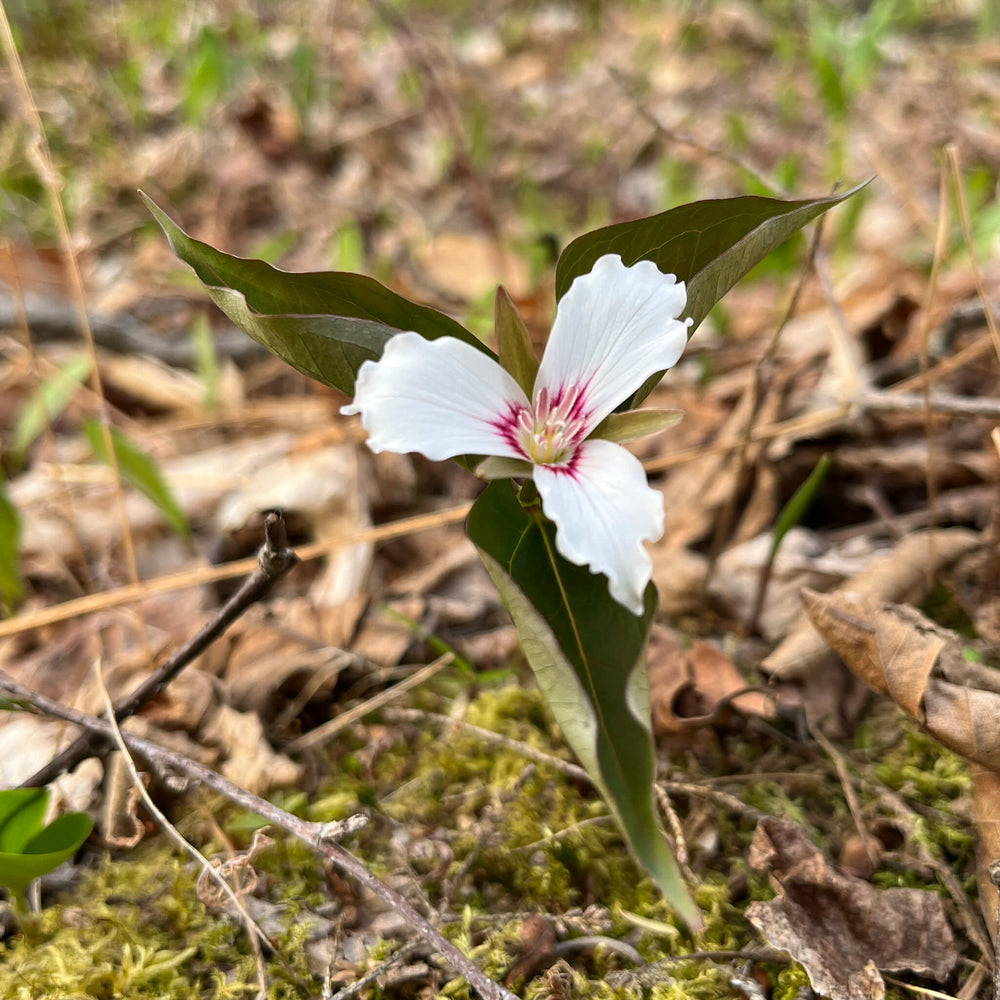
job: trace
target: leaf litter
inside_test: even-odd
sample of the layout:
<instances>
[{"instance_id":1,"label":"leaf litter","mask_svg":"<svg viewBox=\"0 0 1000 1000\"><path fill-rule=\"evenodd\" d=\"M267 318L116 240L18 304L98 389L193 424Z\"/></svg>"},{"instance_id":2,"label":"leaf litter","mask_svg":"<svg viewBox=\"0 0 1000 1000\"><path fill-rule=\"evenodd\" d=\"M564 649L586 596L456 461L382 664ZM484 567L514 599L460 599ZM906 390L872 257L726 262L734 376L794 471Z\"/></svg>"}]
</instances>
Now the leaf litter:
<instances>
[{"instance_id":1,"label":"leaf litter","mask_svg":"<svg viewBox=\"0 0 1000 1000\"><path fill-rule=\"evenodd\" d=\"M309 793L301 807L329 819L366 809L379 819L350 846L430 907L494 977L560 997L611 980L660 995L744 995L743 960L776 996L795 993L797 967L758 957L752 916L767 943L801 962L819 992L881 996L881 970L913 969L963 998L989 992L974 966L956 966L949 933L984 967L993 959L956 904L935 904L947 869L969 901L977 875L988 927L995 926L988 863L997 857L995 761L984 759L996 649L996 402L1000 376L961 241L955 237L933 300L925 302L940 145L957 143L986 237L998 153L981 109L997 97L988 38L968 35L961 56L980 71L955 80L951 12L922 11L922 34L902 24L878 42L879 57L851 104L842 169L833 166L837 113L814 62L781 55L791 38L812 52L823 26L774 20L755 7L718 5L705 18L640 6L587 13L511 7L500 21L415 5L399 14L340 4L328 25L314 9L261 33L263 59L230 95L208 101L208 126L186 117L178 49L167 43L142 71L139 118L125 141L100 144L109 111L132 118L81 53L54 72L26 35L31 81L44 107L73 106L74 116L51 118L66 169L85 177L75 208L90 309L110 322L94 326L112 419L155 460L194 531L191 543L170 532L156 506L136 493L125 497L141 581L250 555L259 543L258 512L281 503L295 543L320 550L130 725L255 784ZM295 271L334 266L386 276L393 288L474 325L496 281L505 281L537 342L552 315L550 237L564 244L585 228L661 211L693 195L727 197L787 169L795 193L820 194L837 178L864 178L879 169L854 227L825 234L852 249L820 260L838 309L811 279L752 396L756 372L797 265L792 259L731 292L649 404L686 410L684 422L638 449L665 498L668 531L653 548L662 623L674 629L671 680L653 687L655 711L691 723L662 742L665 779L703 792L670 794L707 927L702 942L685 942L625 856L591 791L509 750L492 752L470 735L375 717L351 724L326 751L289 760L282 747L452 650L479 675L451 666L405 697L409 706L464 719L559 756L564 744L520 667L507 619L455 525L335 550L337 539L416 514L443 513L475 497L477 482L461 469L367 453L336 411L342 399L260 356L223 353L231 333L212 315L221 361L212 411L196 378L173 362L206 300L178 275L161 241L134 235L148 220L129 192L140 186L176 208L194 235L235 252L266 255ZM226 581L196 583L23 632L19 616L127 583L108 472L91 461L79 428L95 404L83 393L36 438L22 468L7 467L9 435L44 376L80 352L74 317L47 227L26 210L10 235L1 299L39 293L52 306L30 349L13 321L0 354L6 491L23 522L20 562L26 597L0 639L2 668L66 702L95 706L83 680L100 649L114 697L149 670L136 628L141 619L156 657L183 642L223 599ZM73 956L71 986L92 982L109 962L167 992L206 983L211 961L241 978L246 964L219 915L199 915L192 878L161 855L85 870L77 897L47 894L43 938ZM265 849L253 862L265 874L250 898L289 918L276 932L293 954L295 913L335 922L341 943L271 977L295 991L312 975L344 988L381 964L388 990L445 987L435 956L419 951L394 968L390 940L410 938L367 898L288 847ZM742 633L778 512L827 452L834 466L804 521L782 542L756 636ZM915 946L889 958L842 921L864 899L872 929L890 891L913 898ZM803 585L871 603L850 649L797 620ZM189 792L172 806L192 840L245 850L245 819ZM334 97L296 106L282 60L306 25ZM100 923L72 911L90 905L119 927L134 918L180 966L133 951L129 964L100 952ZM751 810L795 819L819 848L801 848L803 870L757 849ZM857 836L866 850L905 809L918 818L860 884L835 870ZM872 679L914 716L889 715L836 660L875 662L873 627L899 680ZM15 749L11 786L37 767L17 746L52 746L53 725L13 714L0 731ZM860 802L852 816L841 774L807 735L825 716ZM183 903L136 918L141 880L176 885ZM653 979L611 949L558 950L561 942L601 936L637 947ZM942 400L929 419L918 400L922 330ZM83 768L67 804L97 809L104 792ZM51 969L7 939L11 969ZM979 244L988 289L996 289L995 244ZM236 36L253 29L218 8L206 15ZM790 907L798 891L807 905L767 925L763 907ZM636 931L615 906L674 932ZM87 21L79 26L99 52L113 43ZM985 723L947 708L983 700ZM731 955L671 965L693 949ZM538 915L545 915L545 948L531 949ZM115 330L129 329L128 356L116 353ZM734 795L748 810L727 809L712 793ZM772 677L769 693L731 696ZM979 763L971 772L935 740ZM858 963L820 961L824 946ZM176 43L193 41L194 25L178 25ZM968 843L979 819L981 863Z\"/></svg>"}]
</instances>

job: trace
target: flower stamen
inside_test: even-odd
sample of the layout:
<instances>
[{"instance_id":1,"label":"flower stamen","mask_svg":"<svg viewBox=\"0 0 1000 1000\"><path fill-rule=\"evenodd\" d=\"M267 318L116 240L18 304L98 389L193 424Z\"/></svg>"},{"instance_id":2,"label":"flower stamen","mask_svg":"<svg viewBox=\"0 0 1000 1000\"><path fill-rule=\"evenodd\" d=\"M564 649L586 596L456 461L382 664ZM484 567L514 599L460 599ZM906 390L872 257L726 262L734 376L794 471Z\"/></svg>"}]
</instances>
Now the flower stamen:
<instances>
[{"instance_id":1,"label":"flower stamen","mask_svg":"<svg viewBox=\"0 0 1000 1000\"><path fill-rule=\"evenodd\" d=\"M528 459L534 464L547 465L559 465L568 462L576 448L586 435L587 427L583 404L583 395L578 386L571 386L553 395L546 387L540 390L531 409L522 409L517 418L517 430L518 444Z\"/></svg>"}]
</instances>

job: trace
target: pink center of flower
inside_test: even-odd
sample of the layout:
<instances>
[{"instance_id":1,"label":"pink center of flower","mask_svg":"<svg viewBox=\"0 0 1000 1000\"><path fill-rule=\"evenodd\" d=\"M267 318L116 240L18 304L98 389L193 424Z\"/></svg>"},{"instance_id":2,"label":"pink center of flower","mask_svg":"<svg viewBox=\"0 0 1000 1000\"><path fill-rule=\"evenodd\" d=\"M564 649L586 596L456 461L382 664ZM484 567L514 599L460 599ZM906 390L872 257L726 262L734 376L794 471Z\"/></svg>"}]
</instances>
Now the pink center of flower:
<instances>
[{"instance_id":1,"label":"pink center of flower","mask_svg":"<svg viewBox=\"0 0 1000 1000\"><path fill-rule=\"evenodd\" d=\"M541 389L531 409L523 408L517 415L513 436L517 445L532 463L542 465L558 465L569 461L580 442L586 437L587 425L583 394L579 387L571 386L552 395L546 387Z\"/></svg>"}]
</instances>

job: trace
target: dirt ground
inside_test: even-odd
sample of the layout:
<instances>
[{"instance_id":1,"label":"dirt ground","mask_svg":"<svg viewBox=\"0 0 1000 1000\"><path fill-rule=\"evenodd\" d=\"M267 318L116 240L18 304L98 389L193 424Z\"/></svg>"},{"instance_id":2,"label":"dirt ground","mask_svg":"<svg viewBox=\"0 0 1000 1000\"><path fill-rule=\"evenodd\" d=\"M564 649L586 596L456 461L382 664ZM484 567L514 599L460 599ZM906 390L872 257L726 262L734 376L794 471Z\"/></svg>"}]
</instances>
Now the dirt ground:
<instances>
[{"instance_id":1,"label":"dirt ground","mask_svg":"<svg viewBox=\"0 0 1000 1000\"><path fill-rule=\"evenodd\" d=\"M964 1000L991 995L997 905L987 866L1000 855L998 824L1000 597L1000 335L989 309L1000 291L1000 12L989 0L717 3L441 3L437 0L116 4L19 0L5 4L24 75L5 46L0 122L0 668L21 683L90 714L125 694L199 629L253 568L265 511L281 508L301 562L125 727L199 761L312 823L367 817L342 843L493 978L521 997L720 997L877 997L930 991ZM523 660L514 631L460 523L482 484L457 464L368 452L359 424L337 413L346 398L295 373L229 325L170 247L135 192L141 188L199 240L287 269L363 272L491 337L495 286L505 285L540 347L551 323L557 253L580 232L702 199L742 195L815 198L875 176L869 186L765 260L716 307L649 401L686 412L682 423L636 448L666 505L666 533L651 549L660 606L648 656L662 814L706 926L690 936L628 855L601 799L577 771ZM36 919L1 932L0 997L465 997L474 993L398 912L298 843L208 789L153 775L148 790L182 835L228 872L263 945L140 802L119 753L59 778L58 805L91 812L97 827L75 862L43 880ZM33 776L69 739L66 725L16 711L0 722L0 788ZM100 459L102 414L127 440L116 473ZM781 515L825 455L830 466L804 511Z\"/></svg>"}]
</instances>

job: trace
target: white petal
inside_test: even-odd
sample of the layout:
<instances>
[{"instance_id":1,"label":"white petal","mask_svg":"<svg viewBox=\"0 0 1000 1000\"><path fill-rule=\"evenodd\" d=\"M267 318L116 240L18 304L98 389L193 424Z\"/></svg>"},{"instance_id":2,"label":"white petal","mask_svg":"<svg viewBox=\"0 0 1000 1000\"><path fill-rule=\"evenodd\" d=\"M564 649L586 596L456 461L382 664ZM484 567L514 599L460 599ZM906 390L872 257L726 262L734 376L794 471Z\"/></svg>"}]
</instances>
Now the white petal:
<instances>
[{"instance_id":1,"label":"white petal","mask_svg":"<svg viewBox=\"0 0 1000 1000\"><path fill-rule=\"evenodd\" d=\"M651 577L652 562L643 545L643 539L655 540L662 534L664 521L662 495L648 486L644 470L638 459L619 445L600 439L584 441L567 466L536 466L533 477L541 498L544 512L556 525L556 547L567 560L608 576L611 596L637 615L642 613L644 591Z\"/></svg>"},{"instance_id":2,"label":"white petal","mask_svg":"<svg viewBox=\"0 0 1000 1000\"><path fill-rule=\"evenodd\" d=\"M365 361L357 375L354 402L340 409L343 414L361 413L363 427L369 433L368 445L373 451L418 452L435 461L466 454L480 454L524 458L502 434L505 419L529 402L514 380L490 357L470 345L449 336L431 341L414 332L403 332L388 340L379 361Z\"/></svg>"},{"instance_id":3,"label":"white petal","mask_svg":"<svg viewBox=\"0 0 1000 1000\"><path fill-rule=\"evenodd\" d=\"M686 346L689 321L681 322L677 318L686 307L686 287L672 275L665 275L650 261L640 261L626 268L617 254L600 257L589 274L578 276L558 304L557 313L534 386L535 398L543 386L558 395L561 388L572 385L585 386L588 429L593 427L642 384L651 374L674 366Z\"/></svg>"}]
</instances>

